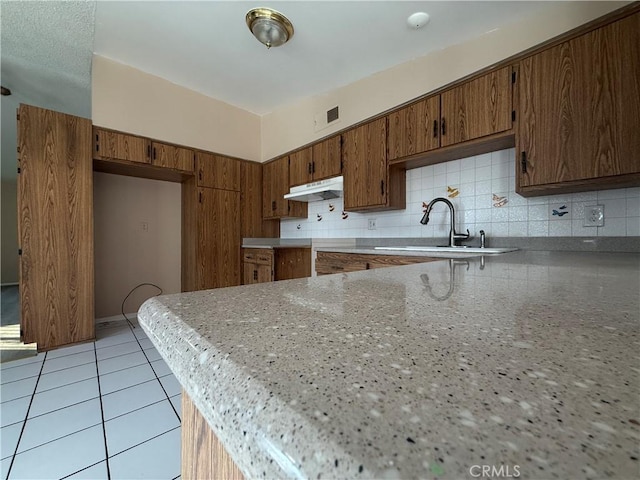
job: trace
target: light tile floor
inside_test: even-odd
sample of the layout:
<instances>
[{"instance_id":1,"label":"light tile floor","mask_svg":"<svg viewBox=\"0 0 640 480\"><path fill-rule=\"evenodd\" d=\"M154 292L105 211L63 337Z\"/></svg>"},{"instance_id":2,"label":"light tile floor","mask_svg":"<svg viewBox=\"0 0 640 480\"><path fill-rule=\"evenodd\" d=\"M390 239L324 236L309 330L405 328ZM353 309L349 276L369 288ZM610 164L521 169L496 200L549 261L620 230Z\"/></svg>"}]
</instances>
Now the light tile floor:
<instances>
[{"instance_id":1,"label":"light tile floor","mask_svg":"<svg viewBox=\"0 0 640 480\"><path fill-rule=\"evenodd\" d=\"M172 479L180 477L180 430L181 386L140 327L132 328L125 322L112 322L97 329L95 342L59 349L21 360L2 364L0 375L0 467L2 479Z\"/></svg>"}]
</instances>

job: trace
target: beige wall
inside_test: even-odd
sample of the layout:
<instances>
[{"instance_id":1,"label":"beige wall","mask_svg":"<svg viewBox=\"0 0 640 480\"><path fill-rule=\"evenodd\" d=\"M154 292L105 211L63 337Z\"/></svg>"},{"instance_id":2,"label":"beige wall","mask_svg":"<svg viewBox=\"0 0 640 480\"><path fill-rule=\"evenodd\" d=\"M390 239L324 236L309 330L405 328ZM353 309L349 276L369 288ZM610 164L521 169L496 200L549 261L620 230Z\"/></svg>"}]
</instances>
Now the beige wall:
<instances>
[{"instance_id":1,"label":"beige wall","mask_svg":"<svg viewBox=\"0 0 640 480\"><path fill-rule=\"evenodd\" d=\"M0 257L1 266L0 283L5 284L18 283L18 257L17 252L18 248L17 231L17 185L15 180L1 181L1 259Z\"/></svg>"},{"instance_id":2,"label":"beige wall","mask_svg":"<svg viewBox=\"0 0 640 480\"><path fill-rule=\"evenodd\" d=\"M95 281L95 295L96 319L120 314L121 303L129 291L139 283L148 282L158 284L167 294L180 292L181 244L181 184L94 172ZM136 312L143 300L157 293L153 287L142 287L127 301L125 312ZM141 222L148 222L148 231L143 231Z\"/></svg>"},{"instance_id":3,"label":"beige wall","mask_svg":"<svg viewBox=\"0 0 640 480\"><path fill-rule=\"evenodd\" d=\"M260 117L254 114L128 66L94 55L92 67L92 120L95 125L123 131L251 160L261 160L260 131Z\"/></svg>"},{"instance_id":4,"label":"beige wall","mask_svg":"<svg viewBox=\"0 0 640 480\"><path fill-rule=\"evenodd\" d=\"M310 97L262 116L262 160L264 161L330 134L410 100L529 48L620 7L629 2L552 2L544 12L512 25L486 34L479 38L429 54L319 96ZM339 104L341 118L339 123L319 132L314 132L314 117L324 111Z\"/></svg>"}]
</instances>

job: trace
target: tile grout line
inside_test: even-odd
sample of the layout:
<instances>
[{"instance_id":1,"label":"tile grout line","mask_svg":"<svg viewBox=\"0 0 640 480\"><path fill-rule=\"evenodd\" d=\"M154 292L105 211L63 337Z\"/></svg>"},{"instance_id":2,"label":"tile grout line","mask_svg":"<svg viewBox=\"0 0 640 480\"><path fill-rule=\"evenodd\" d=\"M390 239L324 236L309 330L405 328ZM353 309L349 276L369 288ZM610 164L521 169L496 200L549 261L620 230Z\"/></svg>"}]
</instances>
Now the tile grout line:
<instances>
[{"instance_id":1,"label":"tile grout line","mask_svg":"<svg viewBox=\"0 0 640 480\"><path fill-rule=\"evenodd\" d=\"M153 372L164 393L166 398L177 417L179 421L181 426L182 422L179 414L178 413L165 388L153 367L152 363L149 359L145 351L142 347L139 340L136 335L131 324L128 325L137 342L141 349L143 354L147 360L147 361ZM138 323L138 327L136 328L141 328ZM137 322L137 315L136 320Z\"/></svg>"},{"instance_id":2,"label":"tile grout line","mask_svg":"<svg viewBox=\"0 0 640 480\"><path fill-rule=\"evenodd\" d=\"M105 461L107 473L107 479L111 480L111 476L109 462L109 454L107 440L106 428L105 421L101 388L100 381L100 374L98 366L97 351L96 345L94 341L94 351L95 359L96 375L98 387L99 400L103 434L105 453Z\"/></svg>"},{"instance_id":3,"label":"tile grout line","mask_svg":"<svg viewBox=\"0 0 640 480\"><path fill-rule=\"evenodd\" d=\"M110 458L114 458L128 451L138 447L144 444L156 439L173 431L177 429L181 429L181 425L172 428L166 431L156 435L152 437L137 444L131 446L117 453L110 457Z\"/></svg>"},{"instance_id":4,"label":"tile grout line","mask_svg":"<svg viewBox=\"0 0 640 480\"><path fill-rule=\"evenodd\" d=\"M29 405L25 414L25 418L21 429L20 434L13 453L7 474L6 480L8 480L15 461L15 457L17 456L17 451L25 429L28 418L29 412L31 408L36 392L39 380L43 370L47 355L46 351L44 356L38 377L34 386Z\"/></svg>"}]
</instances>

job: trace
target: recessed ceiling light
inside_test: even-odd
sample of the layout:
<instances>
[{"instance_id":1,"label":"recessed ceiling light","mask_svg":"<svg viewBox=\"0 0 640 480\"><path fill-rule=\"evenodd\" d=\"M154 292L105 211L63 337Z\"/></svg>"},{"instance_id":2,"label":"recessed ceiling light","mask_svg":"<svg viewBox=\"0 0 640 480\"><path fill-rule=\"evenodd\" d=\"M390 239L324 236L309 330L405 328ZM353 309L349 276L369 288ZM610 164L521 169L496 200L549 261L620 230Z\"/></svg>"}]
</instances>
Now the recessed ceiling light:
<instances>
[{"instance_id":1,"label":"recessed ceiling light","mask_svg":"<svg viewBox=\"0 0 640 480\"><path fill-rule=\"evenodd\" d=\"M416 30L421 28L426 25L429 21L429 15L424 12L417 12L407 17L407 23L409 27Z\"/></svg>"}]
</instances>

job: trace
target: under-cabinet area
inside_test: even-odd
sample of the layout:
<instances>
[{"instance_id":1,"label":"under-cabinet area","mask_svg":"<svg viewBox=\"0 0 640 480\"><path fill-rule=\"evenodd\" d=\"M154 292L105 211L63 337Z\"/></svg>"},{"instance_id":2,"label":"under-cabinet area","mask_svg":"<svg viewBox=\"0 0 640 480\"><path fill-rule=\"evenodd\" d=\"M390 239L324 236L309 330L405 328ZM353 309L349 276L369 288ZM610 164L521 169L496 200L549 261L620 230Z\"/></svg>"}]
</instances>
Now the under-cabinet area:
<instances>
[{"instance_id":1,"label":"under-cabinet area","mask_svg":"<svg viewBox=\"0 0 640 480\"><path fill-rule=\"evenodd\" d=\"M338 273L344 273L365 270L420 263L430 262L439 259L422 256L379 255L371 254L344 253L336 252L328 252L318 251L315 263L315 268L317 275L324 275Z\"/></svg>"}]
</instances>

